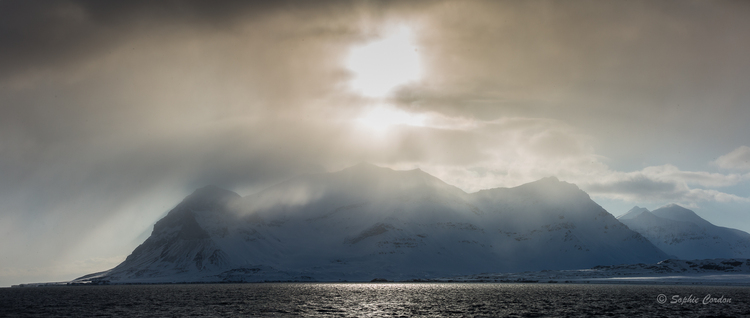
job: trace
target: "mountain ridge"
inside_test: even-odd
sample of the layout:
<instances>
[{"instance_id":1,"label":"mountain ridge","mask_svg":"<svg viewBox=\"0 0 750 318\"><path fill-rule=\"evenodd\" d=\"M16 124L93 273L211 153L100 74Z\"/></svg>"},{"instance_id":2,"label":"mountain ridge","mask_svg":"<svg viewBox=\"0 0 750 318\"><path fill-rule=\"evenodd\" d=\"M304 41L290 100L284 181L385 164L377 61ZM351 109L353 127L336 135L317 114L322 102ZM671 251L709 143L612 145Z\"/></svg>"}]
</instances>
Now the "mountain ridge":
<instances>
[{"instance_id":1,"label":"mountain ridge","mask_svg":"<svg viewBox=\"0 0 750 318\"><path fill-rule=\"evenodd\" d=\"M641 208L636 213L632 213L637 207L617 218L623 223L633 230L647 238L656 246L673 257L686 260L697 259L730 258L750 258L750 234L736 229L716 226L697 215L694 211L687 209L676 204L670 204L653 211Z\"/></svg>"},{"instance_id":2,"label":"mountain ridge","mask_svg":"<svg viewBox=\"0 0 750 318\"><path fill-rule=\"evenodd\" d=\"M155 225L152 234L122 263L111 270L82 277L78 280L118 282L253 281L277 280L362 281L378 277L393 280L414 279L506 271L588 268L592 266L656 262L668 257L646 239L618 221L575 185L550 177L512 188L499 188L467 193L421 170L398 171L367 164L360 164L336 172L305 175L285 181L255 194L242 197L233 192L213 186L202 187L188 196Z\"/></svg>"}]
</instances>

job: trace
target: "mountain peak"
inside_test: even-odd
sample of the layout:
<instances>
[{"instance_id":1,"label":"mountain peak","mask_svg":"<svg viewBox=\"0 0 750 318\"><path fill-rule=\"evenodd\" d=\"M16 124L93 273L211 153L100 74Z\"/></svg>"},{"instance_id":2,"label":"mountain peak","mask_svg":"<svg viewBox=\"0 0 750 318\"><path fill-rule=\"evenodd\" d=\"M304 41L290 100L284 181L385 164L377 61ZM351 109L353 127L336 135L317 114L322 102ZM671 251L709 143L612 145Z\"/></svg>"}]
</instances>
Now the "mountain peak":
<instances>
[{"instance_id":1,"label":"mountain peak","mask_svg":"<svg viewBox=\"0 0 750 318\"><path fill-rule=\"evenodd\" d=\"M750 234L738 230L719 227L713 225L700 217L692 211L675 204L671 204L649 212L644 209L638 213L638 206L618 219L630 229L638 232L658 247L668 254L681 259L704 259L746 257L750 252Z\"/></svg>"},{"instance_id":2,"label":"mountain peak","mask_svg":"<svg viewBox=\"0 0 750 318\"><path fill-rule=\"evenodd\" d=\"M539 180L539 182L544 182L553 183L560 182L560 181L557 177L553 176L547 176L549 177L545 177Z\"/></svg>"},{"instance_id":3,"label":"mountain peak","mask_svg":"<svg viewBox=\"0 0 750 318\"><path fill-rule=\"evenodd\" d=\"M366 162L362 162L333 173L334 174L341 174L360 177L371 178L369 177L381 176L398 172L398 171L386 167L382 167Z\"/></svg>"},{"instance_id":4,"label":"mountain peak","mask_svg":"<svg viewBox=\"0 0 750 318\"><path fill-rule=\"evenodd\" d=\"M556 192L571 194L574 192L584 192L574 184L569 183L564 181L560 181L557 177L549 176L532 182L521 185L515 188L520 189L531 190L535 192L541 191L543 192L558 193Z\"/></svg>"},{"instance_id":5,"label":"mountain peak","mask_svg":"<svg viewBox=\"0 0 750 318\"><path fill-rule=\"evenodd\" d=\"M382 167L368 163L360 163L355 165L334 173L333 175L345 178L352 188L370 188L371 192L378 188L382 190L392 191L396 189L400 190L422 188L443 189L457 193L463 193L463 191L451 185L447 184L438 178L420 169L404 170L396 170L386 167Z\"/></svg>"},{"instance_id":6,"label":"mountain peak","mask_svg":"<svg viewBox=\"0 0 750 318\"><path fill-rule=\"evenodd\" d=\"M361 162L356 164L349 167L343 169L342 171L360 171L379 170L391 170L393 169L378 166L368 162Z\"/></svg>"},{"instance_id":7,"label":"mountain peak","mask_svg":"<svg viewBox=\"0 0 750 318\"><path fill-rule=\"evenodd\" d=\"M196 190L182 201L179 206L189 206L198 209L216 205L217 204L225 204L233 200L241 198L241 196L232 191L224 189L214 185L207 185Z\"/></svg>"},{"instance_id":8,"label":"mountain peak","mask_svg":"<svg viewBox=\"0 0 750 318\"><path fill-rule=\"evenodd\" d=\"M227 197L239 197L239 195L232 191L219 187L215 185L207 185L197 189L187 198L193 197L207 199L213 199Z\"/></svg>"},{"instance_id":9,"label":"mountain peak","mask_svg":"<svg viewBox=\"0 0 750 318\"><path fill-rule=\"evenodd\" d=\"M645 212L650 212L648 209L639 207L640 206L634 206L634 207L624 214L621 215L616 218L620 220L631 219L635 218L639 216Z\"/></svg>"},{"instance_id":10,"label":"mountain peak","mask_svg":"<svg viewBox=\"0 0 750 318\"><path fill-rule=\"evenodd\" d=\"M233 193L233 192L222 188L215 185L207 185L196 189L193 193L194 194L198 194L203 195L207 194L226 193Z\"/></svg>"},{"instance_id":11,"label":"mountain peak","mask_svg":"<svg viewBox=\"0 0 750 318\"><path fill-rule=\"evenodd\" d=\"M679 205L675 203L670 203L666 205L660 208L660 209L665 208L671 209L675 209L687 211L691 211L690 210Z\"/></svg>"},{"instance_id":12,"label":"mountain peak","mask_svg":"<svg viewBox=\"0 0 750 318\"><path fill-rule=\"evenodd\" d=\"M679 221L683 221L693 223L697 225L704 226L712 225L712 224L699 216L693 211L673 203L652 211L653 214L662 218Z\"/></svg>"}]
</instances>

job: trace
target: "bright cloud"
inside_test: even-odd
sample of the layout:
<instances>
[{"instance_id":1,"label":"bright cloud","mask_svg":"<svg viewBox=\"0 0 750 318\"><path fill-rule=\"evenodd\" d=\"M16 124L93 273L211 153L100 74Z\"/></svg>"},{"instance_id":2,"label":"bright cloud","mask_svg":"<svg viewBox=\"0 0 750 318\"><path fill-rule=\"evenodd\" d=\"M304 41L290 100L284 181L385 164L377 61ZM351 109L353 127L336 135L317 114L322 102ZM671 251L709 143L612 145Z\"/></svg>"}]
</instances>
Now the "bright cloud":
<instances>
[{"instance_id":1,"label":"bright cloud","mask_svg":"<svg viewBox=\"0 0 750 318\"><path fill-rule=\"evenodd\" d=\"M721 168L728 169L746 170L750 170L750 147L746 146L740 146L731 152L720 157L712 163L716 165Z\"/></svg>"},{"instance_id":2,"label":"bright cloud","mask_svg":"<svg viewBox=\"0 0 750 318\"><path fill-rule=\"evenodd\" d=\"M641 202L655 203L674 202L693 206L698 202L712 201L719 202L750 202L748 198L726 193L713 189L690 188L684 180L673 179L669 180L661 179L657 176L648 175L644 170L630 173L614 172L607 176L604 176L603 181L592 181L580 184L584 190L593 195L636 203Z\"/></svg>"},{"instance_id":3,"label":"bright cloud","mask_svg":"<svg viewBox=\"0 0 750 318\"><path fill-rule=\"evenodd\" d=\"M352 88L368 97L382 97L389 93L396 87L411 82L419 80L422 75L421 63L417 48L414 42L413 32L408 28L402 25L383 39L352 49L346 64L355 76L351 83Z\"/></svg>"},{"instance_id":4,"label":"bright cloud","mask_svg":"<svg viewBox=\"0 0 750 318\"><path fill-rule=\"evenodd\" d=\"M472 120L470 125L461 125L463 133L452 141L448 137L437 140L426 138L424 143L409 143L409 148L424 155L415 157L399 157L397 153L403 149L383 149L384 158L389 158L379 163L397 168L407 168L418 167L468 192L495 187L510 187L537 180L547 176L556 176L562 180L574 183L594 196L636 203L642 202L677 203L694 206L699 202L750 202L746 197L724 192L717 189L735 186L750 180L750 174L727 174L705 171L685 171L672 164L649 166L637 171L616 171L606 164L607 159L597 154L592 144L595 139L560 121L541 118L513 118L507 117L489 121ZM464 152L472 155L457 162L449 160L449 156L439 154ZM391 142L385 144L402 143L415 133L413 129L408 135L390 135ZM445 128L429 127L429 119L415 130L430 129L433 137L439 135L434 131L449 131Z\"/></svg>"}]
</instances>

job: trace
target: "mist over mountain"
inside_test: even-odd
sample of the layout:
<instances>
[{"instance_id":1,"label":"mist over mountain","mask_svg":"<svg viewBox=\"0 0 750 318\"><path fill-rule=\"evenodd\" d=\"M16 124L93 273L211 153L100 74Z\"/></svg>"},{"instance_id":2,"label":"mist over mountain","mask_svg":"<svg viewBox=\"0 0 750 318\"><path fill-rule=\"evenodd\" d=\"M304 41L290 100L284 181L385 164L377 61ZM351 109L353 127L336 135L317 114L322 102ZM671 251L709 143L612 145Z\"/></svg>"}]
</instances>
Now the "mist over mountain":
<instances>
[{"instance_id":1,"label":"mist over mountain","mask_svg":"<svg viewBox=\"0 0 750 318\"><path fill-rule=\"evenodd\" d=\"M740 230L716 226L697 215L695 212L675 204L671 204L655 210L651 212L644 208L635 207L625 214L619 216L618 220L625 224L631 229L638 232L648 239L655 245L668 254L674 257L687 260L698 259L731 258L750 258L750 234Z\"/></svg>"},{"instance_id":2,"label":"mist over mountain","mask_svg":"<svg viewBox=\"0 0 750 318\"><path fill-rule=\"evenodd\" d=\"M496 188L468 194L420 170L396 171L367 164L361 164L337 172L303 175L246 197L214 186L201 187L181 202L156 224L150 237L123 262L111 270L82 277L75 281L124 283L151 282L274 281L362 281L380 278L395 280L418 279L495 272L589 268L593 266L656 262L669 257L641 235L622 224L575 185L551 177L512 188Z\"/></svg>"}]
</instances>

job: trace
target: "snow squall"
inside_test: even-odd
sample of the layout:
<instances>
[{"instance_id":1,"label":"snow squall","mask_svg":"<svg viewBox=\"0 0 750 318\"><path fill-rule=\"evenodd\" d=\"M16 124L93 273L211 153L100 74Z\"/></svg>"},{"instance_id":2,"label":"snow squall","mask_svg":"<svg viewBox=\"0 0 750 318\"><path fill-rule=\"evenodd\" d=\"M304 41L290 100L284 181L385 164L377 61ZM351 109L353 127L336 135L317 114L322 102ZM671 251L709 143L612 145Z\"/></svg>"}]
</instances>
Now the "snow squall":
<instances>
[{"instance_id":1,"label":"snow squall","mask_svg":"<svg viewBox=\"0 0 750 318\"><path fill-rule=\"evenodd\" d=\"M423 279L494 272L577 269L603 265L653 263L666 259L667 255L638 233L631 230L612 216L575 185L551 177L512 188L497 188L468 194L420 170L396 171L367 164L361 164L337 172L306 175L295 178L246 197L214 186L201 187L181 202L156 224L150 237L119 265L110 270L81 277L73 282L116 283L306 281L368 281L374 278L394 280Z\"/></svg>"}]
</instances>

